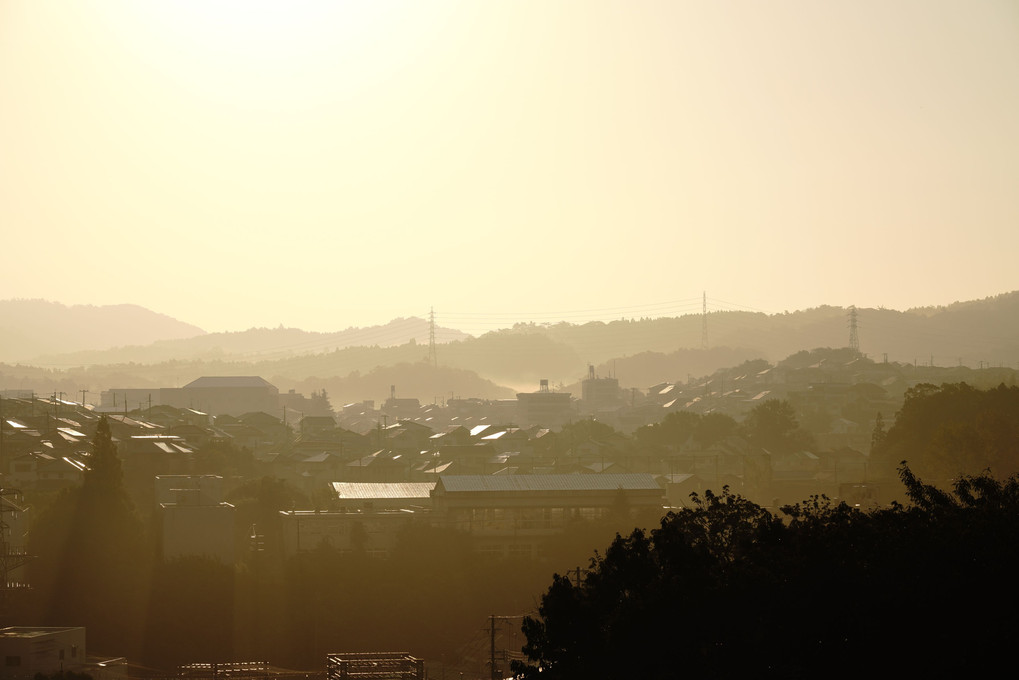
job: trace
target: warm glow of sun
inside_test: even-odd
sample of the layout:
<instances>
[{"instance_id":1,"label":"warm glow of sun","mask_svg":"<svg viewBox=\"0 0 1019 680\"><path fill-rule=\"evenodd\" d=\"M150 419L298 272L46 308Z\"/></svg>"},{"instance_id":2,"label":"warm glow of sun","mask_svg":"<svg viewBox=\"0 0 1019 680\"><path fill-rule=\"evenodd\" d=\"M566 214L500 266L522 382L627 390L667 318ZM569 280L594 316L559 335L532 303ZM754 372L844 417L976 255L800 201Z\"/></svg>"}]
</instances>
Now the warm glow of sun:
<instances>
[{"instance_id":1,"label":"warm glow of sun","mask_svg":"<svg viewBox=\"0 0 1019 680\"><path fill-rule=\"evenodd\" d=\"M141 51L154 53L158 59L170 61L169 68L197 80L223 77L258 80L265 86L275 86L273 78L287 79L296 71L334 72L337 64L356 67L363 73L376 77L391 53L399 53L409 38L404 31L411 6L392 2L349 2L322 0L302 0L287 2L263 0L182 0L168 3L146 3L138 8L149 28L145 35L157 44L139 46Z\"/></svg>"},{"instance_id":2,"label":"warm glow of sun","mask_svg":"<svg viewBox=\"0 0 1019 680\"><path fill-rule=\"evenodd\" d=\"M191 34L198 40L208 44L225 43L237 48L256 49L260 46L290 42L296 45L328 36L339 42L363 36L398 6L390 2L351 2L320 0L300 0L285 2L265 0L179 0L171 3L146 3L145 10L174 34Z\"/></svg>"}]
</instances>

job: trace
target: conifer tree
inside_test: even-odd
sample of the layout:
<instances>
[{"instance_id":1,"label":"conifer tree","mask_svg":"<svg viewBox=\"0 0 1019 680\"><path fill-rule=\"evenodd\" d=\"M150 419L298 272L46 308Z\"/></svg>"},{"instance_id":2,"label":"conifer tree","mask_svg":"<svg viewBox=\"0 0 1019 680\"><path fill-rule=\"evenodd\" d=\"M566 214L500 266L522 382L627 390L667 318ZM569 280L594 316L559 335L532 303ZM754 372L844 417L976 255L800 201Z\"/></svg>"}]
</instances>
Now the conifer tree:
<instances>
[{"instance_id":1,"label":"conifer tree","mask_svg":"<svg viewBox=\"0 0 1019 680\"><path fill-rule=\"evenodd\" d=\"M112 438L112 432L106 415L100 418L92 445L92 450L89 462L89 468L84 475L84 484L86 488L100 488L106 491L117 489L122 491L123 477L122 467L115 444Z\"/></svg>"},{"instance_id":2,"label":"conifer tree","mask_svg":"<svg viewBox=\"0 0 1019 680\"><path fill-rule=\"evenodd\" d=\"M30 575L46 625L86 625L91 645L113 652L131 646L130 636L140 629L138 608L144 599L139 596L150 569L150 556L144 540L142 526L124 488L121 465L107 419L103 416L98 424L82 485L65 489L39 517L29 532L29 548L36 555Z\"/></svg>"}]
</instances>

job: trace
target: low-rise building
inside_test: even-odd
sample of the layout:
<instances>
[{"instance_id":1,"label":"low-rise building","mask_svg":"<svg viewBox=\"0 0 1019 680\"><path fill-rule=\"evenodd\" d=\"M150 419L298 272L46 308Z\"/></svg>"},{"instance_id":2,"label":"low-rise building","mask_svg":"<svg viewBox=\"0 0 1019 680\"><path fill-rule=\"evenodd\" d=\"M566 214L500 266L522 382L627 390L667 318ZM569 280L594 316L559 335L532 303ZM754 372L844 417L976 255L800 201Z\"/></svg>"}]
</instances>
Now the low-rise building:
<instances>
[{"instance_id":1,"label":"low-rise building","mask_svg":"<svg viewBox=\"0 0 1019 680\"><path fill-rule=\"evenodd\" d=\"M0 629L0 656L3 660L1 677L7 680L30 680L40 673L47 676L66 671L83 672L86 664L86 636L84 627L30 627L15 626Z\"/></svg>"},{"instance_id":2,"label":"low-rise building","mask_svg":"<svg viewBox=\"0 0 1019 680\"><path fill-rule=\"evenodd\" d=\"M471 534L479 551L490 556L534 557L540 553L549 539L562 531L571 520L592 520L604 517L622 502L630 510L638 512L650 510L661 511L665 502L664 491L651 474L614 474L450 475L441 475L432 493L434 522Z\"/></svg>"},{"instance_id":3,"label":"low-rise building","mask_svg":"<svg viewBox=\"0 0 1019 680\"><path fill-rule=\"evenodd\" d=\"M187 556L204 556L231 566L234 561L234 533L235 509L233 505L222 501L222 478L211 475L194 476L180 475L156 476L156 495L162 517L162 550L164 559Z\"/></svg>"}]
</instances>

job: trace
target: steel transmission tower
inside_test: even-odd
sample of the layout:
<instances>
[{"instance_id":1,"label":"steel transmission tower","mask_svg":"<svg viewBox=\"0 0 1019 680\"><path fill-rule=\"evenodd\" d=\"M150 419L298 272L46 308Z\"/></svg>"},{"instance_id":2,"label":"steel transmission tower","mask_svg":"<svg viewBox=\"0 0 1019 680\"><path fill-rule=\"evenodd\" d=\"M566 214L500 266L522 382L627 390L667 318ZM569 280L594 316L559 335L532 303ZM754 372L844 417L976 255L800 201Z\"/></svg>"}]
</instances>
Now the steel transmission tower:
<instances>
[{"instance_id":1,"label":"steel transmission tower","mask_svg":"<svg viewBox=\"0 0 1019 680\"><path fill-rule=\"evenodd\" d=\"M707 314L706 291L702 291L702 349L706 350L708 347L708 321Z\"/></svg>"},{"instance_id":2,"label":"steel transmission tower","mask_svg":"<svg viewBox=\"0 0 1019 680\"><path fill-rule=\"evenodd\" d=\"M857 319L857 311L854 305L849 307L849 327L850 331L849 338L849 348L857 353L860 351L859 346L858 328Z\"/></svg>"},{"instance_id":3,"label":"steel transmission tower","mask_svg":"<svg viewBox=\"0 0 1019 680\"><path fill-rule=\"evenodd\" d=\"M429 361L433 366L437 366L437 359L435 335L435 324L434 307L430 308L429 331Z\"/></svg>"}]
</instances>

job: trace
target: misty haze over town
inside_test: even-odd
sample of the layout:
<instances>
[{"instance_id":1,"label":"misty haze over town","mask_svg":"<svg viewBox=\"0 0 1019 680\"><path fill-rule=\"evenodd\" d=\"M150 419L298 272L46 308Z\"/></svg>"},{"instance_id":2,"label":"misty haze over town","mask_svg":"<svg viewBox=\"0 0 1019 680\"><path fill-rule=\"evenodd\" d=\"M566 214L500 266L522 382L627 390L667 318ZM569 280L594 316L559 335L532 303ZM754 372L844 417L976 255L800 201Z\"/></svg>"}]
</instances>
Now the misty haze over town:
<instances>
[{"instance_id":1,"label":"misty haze over town","mask_svg":"<svg viewBox=\"0 0 1019 680\"><path fill-rule=\"evenodd\" d=\"M425 2L0 0L0 679L37 680L396 678L970 677L1010 668L1019 563L1019 200L1019 8L1002 0L630 2Z\"/></svg>"}]
</instances>

